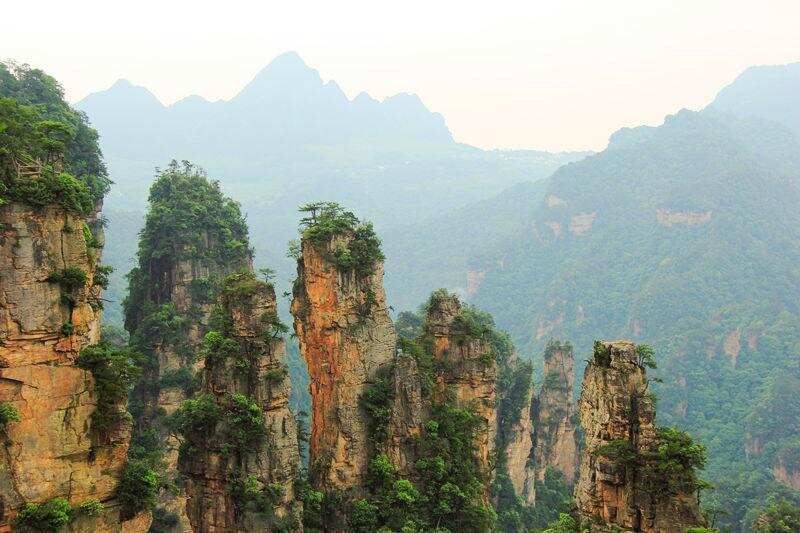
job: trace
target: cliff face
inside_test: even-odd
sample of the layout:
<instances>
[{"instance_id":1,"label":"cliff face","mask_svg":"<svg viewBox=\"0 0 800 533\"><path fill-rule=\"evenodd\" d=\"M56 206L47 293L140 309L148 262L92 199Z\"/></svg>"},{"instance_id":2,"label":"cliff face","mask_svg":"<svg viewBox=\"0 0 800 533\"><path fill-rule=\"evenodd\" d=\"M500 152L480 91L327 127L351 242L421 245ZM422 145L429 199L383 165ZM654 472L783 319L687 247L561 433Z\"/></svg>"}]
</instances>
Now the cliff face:
<instances>
[{"instance_id":1,"label":"cliff face","mask_svg":"<svg viewBox=\"0 0 800 533\"><path fill-rule=\"evenodd\" d=\"M203 348L204 364L202 383L198 398L212 398L215 405L225 414L209 431L189 436L180 457L180 470L186 476L187 512L193 530L200 532L251 531L268 531L280 524L291 527L293 531L302 530L300 519L301 508L295 501L293 483L299 474L300 460L295 420L289 408L290 383L284 361L284 343L281 338L273 287L254 279L251 273L245 272L228 277L223 285L215 320L220 328L207 335Z\"/></svg>"},{"instance_id":2,"label":"cliff face","mask_svg":"<svg viewBox=\"0 0 800 533\"><path fill-rule=\"evenodd\" d=\"M405 476L412 476L417 458L415 454L415 439L421 435L424 424L429 418L429 401L425 396L423 389L423 379L416 359L408 354L398 353L394 361L391 383L393 398L391 404L385 442L380 445L380 451L388 456L397 470Z\"/></svg>"},{"instance_id":3,"label":"cliff face","mask_svg":"<svg viewBox=\"0 0 800 533\"><path fill-rule=\"evenodd\" d=\"M456 404L464 408L470 408L477 415L486 422L479 433L476 441L478 457L486 473L491 472L491 460L494 454L497 431L497 367L491 346L486 340L472 335L468 324L462 321L461 306L457 297L447 295L435 296L431 298L427 316L426 327L433 344L433 358L440 362L442 370L436 376L439 393L443 395L446 391L453 391Z\"/></svg>"},{"instance_id":4,"label":"cliff face","mask_svg":"<svg viewBox=\"0 0 800 533\"><path fill-rule=\"evenodd\" d=\"M512 406L516 413L500 413L501 417L510 417L513 422L508 429L504 451L507 463L507 470L515 495L521 497L526 504L533 504L535 500L535 488L534 479L529 470L529 461L534 442L534 414L532 405L534 398L534 385L530 377L530 370L527 370L527 386L523 389L521 406ZM518 371L519 364L516 360L512 363L513 370ZM502 429L503 422L501 419L500 425ZM517 392L513 390L508 392Z\"/></svg>"},{"instance_id":5,"label":"cliff face","mask_svg":"<svg viewBox=\"0 0 800 533\"><path fill-rule=\"evenodd\" d=\"M627 530L650 532L682 532L689 527L703 524L696 491L684 492L661 489L663 480L659 476L658 464L651 454L659 443L660 435L654 424L655 413L644 368L637 361L636 345L626 341L596 343L594 360L588 364L584 376L579 405L580 420L585 433L585 448L582 452L578 482L574 493L578 509L583 518L591 523L591 531L606 531L615 526Z\"/></svg>"},{"instance_id":6,"label":"cliff face","mask_svg":"<svg viewBox=\"0 0 800 533\"><path fill-rule=\"evenodd\" d=\"M174 161L156 180L150 190L150 207L139 245L138 266L130 272L130 293L126 303L125 327L131 333L131 344L149 359L133 395L137 404L136 433L155 432L168 480L181 487L182 483L177 466L180 443L168 426L168 420L187 398L203 366L203 358L196 357L208 328L218 282L231 273L252 268L251 253L248 246L247 227L236 203L222 195L216 182L209 181L201 170L189 164L180 167ZM190 523L186 514L186 494L182 491L161 490L158 506L179 520L174 531L189 531Z\"/></svg>"},{"instance_id":7,"label":"cliff face","mask_svg":"<svg viewBox=\"0 0 800 533\"><path fill-rule=\"evenodd\" d=\"M161 439L164 452L163 458L168 479L175 481L179 479L177 463L180 443L166 426L167 417L172 416L187 398L185 382L169 378L184 372L193 377L202 369L202 359L191 359L186 356L198 352L204 335L208 330L212 306L207 294L199 294L191 288L208 280L215 280L235 270L250 265L236 262L226 266L221 266L201 258L173 261L161 261L152 265L147 282L151 288L149 302L157 306L169 306L171 312L180 322L178 330L152 344L150 351L155 364L145 368L141 385L135 393L143 404L142 415L138 422L140 427L150 429L155 427ZM186 514L186 494L162 489L159 499L159 505L177 516L179 521L176 531L189 531L190 523ZM132 322L125 324L132 333L139 329L140 323Z\"/></svg>"},{"instance_id":8,"label":"cliff face","mask_svg":"<svg viewBox=\"0 0 800 533\"><path fill-rule=\"evenodd\" d=\"M11 203L0 207L0 402L8 403L18 411L20 420L8 424L4 432L4 452L0 457L0 529L11 520L25 503L40 503L57 497L66 498L74 505L91 499L104 502L106 509L100 516L80 520L86 530L105 531L120 530L114 492L125 461L130 433L130 423L123 421L100 436L92 430L91 417L97 405L98 398L91 373L77 367L75 361L82 349L99 341L102 273L97 271L103 230L94 216L82 218L55 207L32 209L19 204ZM145 519L124 525L129 531L142 531L148 527Z\"/></svg>"},{"instance_id":9,"label":"cliff face","mask_svg":"<svg viewBox=\"0 0 800 533\"><path fill-rule=\"evenodd\" d=\"M571 486L574 482L579 460L576 439L576 424L573 397L574 376L572 347L569 343L563 344L552 342L545 349L543 380L535 405L536 428L534 458L535 478L539 481L543 481L547 467L552 467L563 473L566 484Z\"/></svg>"},{"instance_id":10,"label":"cliff face","mask_svg":"<svg viewBox=\"0 0 800 533\"><path fill-rule=\"evenodd\" d=\"M338 250L347 249L355 238L352 232L333 236L323 244L316 244L304 236L291 308L301 353L308 366L312 401L310 448L310 476L313 484L322 490L360 490L369 457L367 426L358 404L367 384L373 382L379 368L394 358L396 335L388 313L382 281L383 265L377 261L370 273L359 274L355 269L346 270L336 264L334 257Z\"/></svg>"}]
</instances>

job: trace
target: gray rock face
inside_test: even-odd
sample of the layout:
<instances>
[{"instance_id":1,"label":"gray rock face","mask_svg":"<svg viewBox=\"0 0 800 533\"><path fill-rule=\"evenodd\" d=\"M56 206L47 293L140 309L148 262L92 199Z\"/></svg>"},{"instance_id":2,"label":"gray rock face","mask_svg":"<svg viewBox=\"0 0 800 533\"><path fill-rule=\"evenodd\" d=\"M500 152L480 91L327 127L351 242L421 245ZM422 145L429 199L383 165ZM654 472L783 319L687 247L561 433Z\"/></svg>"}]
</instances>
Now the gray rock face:
<instances>
[{"instance_id":1,"label":"gray rock face","mask_svg":"<svg viewBox=\"0 0 800 533\"><path fill-rule=\"evenodd\" d=\"M284 341L270 330L270 317L277 317L274 289L244 274L241 282L220 297L218 314L231 324L223 334L237 345L236 353L220 361L205 363L200 394L212 395L223 409L230 405L234 395L241 394L254 401L263 412L265 436L249 449L238 451L229 451L230 441L225 435L236 429L229 416L223 417L213 433L195 446L199 449L190 454L181 455L180 470L187 478L187 515L194 531L215 532L238 531L270 531L277 522L287 523L294 531L302 531L302 506L295 499L293 483L299 474L300 462L296 422L289 408L290 383L284 362ZM249 479L258 489L279 495L270 501L276 517L258 513L231 490L234 483L243 483ZM237 295L236 287L253 287Z\"/></svg>"}]
</instances>

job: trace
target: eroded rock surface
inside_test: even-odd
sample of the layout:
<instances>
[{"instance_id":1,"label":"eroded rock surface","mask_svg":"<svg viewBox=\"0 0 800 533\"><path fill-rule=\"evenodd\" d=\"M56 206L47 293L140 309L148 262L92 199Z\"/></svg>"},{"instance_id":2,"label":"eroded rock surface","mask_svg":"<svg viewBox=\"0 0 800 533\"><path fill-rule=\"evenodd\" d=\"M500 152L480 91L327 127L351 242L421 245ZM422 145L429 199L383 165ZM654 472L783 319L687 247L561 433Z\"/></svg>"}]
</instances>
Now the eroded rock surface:
<instances>
[{"instance_id":1,"label":"eroded rock surface","mask_svg":"<svg viewBox=\"0 0 800 533\"><path fill-rule=\"evenodd\" d=\"M106 507L102 515L81 520L86 531L120 531L119 511L114 494L126 457L130 433L130 422L123 422L101 435L92 430L91 418L98 401L91 373L76 367L75 361L82 349L99 341L101 288L97 270L103 229L94 216L83 218L53 206L35 210L14 202L0 207L0 402L8 403L19 412L20 421L8 424L3 436L4 444L0 462L0 529L11 520L25 503L40 503L57 497L66 498L73 504L96 499ZM140 517L127 531L144 531L149 525L149 519ZM85 279L72 285L55 279L66 274L73 279Z\"/></svg>"},{"instance_id":2,"label":"eroded rock surface","mask_svg":"<svg viewBox=\"0 0 800 533\"><path fill-rule=\"evenodd\" d=\"M568 343L550 342L545 350L543 380L535 405L535 449L534 460L535 476L537 480L543 481L548 467L555 468L561 472L567 485L571 486L574 482L579 460L576 437L576 415L573 400L574 375L572 346Z\"/></svg>"},{"instance_id":3,"label":"eroded rock surface","mask_svg":"<svg viewBox=\"0 0 800 533\"><path fill-rule=\"evenodd\" d=\"M592 531L610 531L615 528L627 531L681 533L690 527L702 525L697 494L656 495L645 491L641 488L639 467L634 463L624 465L599 452L604 447L622 444L631 454L639 454L652 448L657 439L657 430L654 424L655 410L649 391L645 369L637 363L636 345L627 341L602 342L596 345L594 358L586 367L579 404L580 421L585 432L585 447L581 456L579 476L575 496L579 512Z\"/></svg>"},{"instance_id":4,"label":"eroded rock surface","mask_svg":"<svg viewBox=\"0 0 800 533\"><path fill-rule=\"evenodd\" d=\"M220 333L234 347L225 355L207 350L199 394L212 396L225 414L213 430L180 455L180 470L186 476L187 514L193 530L201 532L253 531L269 531L281 524L295 531L302 531L300 504L295 499L293 483L299 474L300 460L295 419L289 408L290 383L284 361L284 343L276 327L277 313L274 289L266 284L255 280L250 272L230 276L224 283L216 318L225 324ZM243 449L231 448L237 442L229 436L243 430L229 412L235 395L253 402L263 413L264 434ZM271 509L271 513L258 512L258 498L262 498ZM251 493L244 490L248 483Z\"/></svg>"},{"instance_id":5,"label":"eroded rock surface","mask_svg":"<svg viewBox=\"0 0 800 533\"><path fill-rule=\"evenodd\" d=\"M388 311L382 282L383 266L379 261L369 274L359 274L355 269L343 270L334 260L334 251L346 248L354 238L353 233L333 236L326 244L315 244L306 238L302 239L302 254L298 261L298 277L295 285L292 312L301 353L308 366L312 401L310 448L310 476L313 484L324 491L339 490L360 492L369 457L369 448L366 419L359 406L359 400L367 385L373 381L379 368L394 359L396 336Z\"/></svg>"}]
</instances>

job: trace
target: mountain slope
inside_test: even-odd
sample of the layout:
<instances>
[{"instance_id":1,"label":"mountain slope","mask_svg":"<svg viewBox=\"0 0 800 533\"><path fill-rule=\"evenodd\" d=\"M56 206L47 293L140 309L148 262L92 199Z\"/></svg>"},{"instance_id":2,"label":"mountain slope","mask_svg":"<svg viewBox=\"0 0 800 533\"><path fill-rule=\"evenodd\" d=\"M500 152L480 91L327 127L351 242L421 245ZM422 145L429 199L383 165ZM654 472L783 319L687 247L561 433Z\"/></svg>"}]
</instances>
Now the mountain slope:
<instances>
[{"instance_id":1,"label":"mountain slope","mask_svg":"<svg viewBox=\"0 0 800 533\"><path fill-rule=\"evenodd\" d=\"M754 116L774 121L783 124L792 130L796 135L800 136L800 108L796 105L797 97L800 92L800 62L783 65L749 67L729 85L720 91L711 105L715 109L732 113L742 117Z\"/></svg>"},{"instance_id":2,"label":"mountain slope","mask_svg":"<svg viewBox=\"0 0 800 533\"><path fill-rule=\"evenodd\" d=\"M659 388L661 421L688 429L710 448L708 477L721 488L703 498L730 508L732 521L741 520L747 508L770 492L791 492L772 478L776 456L792 444L800 411L787 402L766 422L758 395L769 398L777 376L794 376L794 380L780 385L782 394L797 394L800 333L800 212L800 148L791 133L777 124L755 119L746 120L709 110L701 113L681 111L656 128L625 129L614 135L606 151L563 167L548 180L543 198L523 233L504 251L484 260L486 276L475 297L475 303L491 312L500 324L510 329L525 353L539 353L551 335L572 340L580 352L589 353L594 338L631 338L656 345L664 384ZM742 419L759 420L761 425L747 434ZM778 430L785 419L794 417L794 427L782 435ZM754 441L771 442L770 446L753 446ZM776 436L764 441L763 434Z\"/></svg>"}]
</instances>

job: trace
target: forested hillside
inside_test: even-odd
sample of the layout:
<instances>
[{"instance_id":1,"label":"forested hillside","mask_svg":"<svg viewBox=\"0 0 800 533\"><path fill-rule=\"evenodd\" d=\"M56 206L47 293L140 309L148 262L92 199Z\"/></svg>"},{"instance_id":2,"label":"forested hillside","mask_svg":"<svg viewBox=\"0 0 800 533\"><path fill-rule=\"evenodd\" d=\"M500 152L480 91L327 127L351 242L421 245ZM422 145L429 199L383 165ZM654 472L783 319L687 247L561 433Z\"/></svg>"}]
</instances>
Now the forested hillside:
<instances>
[{"instance_id":1,"label":"forested hillside","mask_svg":"<svg viewBox=\"0 0 800 533\"><path fill-rule=\"evenodd\" d=\"M800 146L788 130L777 124L755 119L742 119L710 110L700 113L681 111L656 128L624 129L614 135L606 151L563 167L550 178L534 215L517 224L522 228L504 251L481 257L483 278L474 300L511 331L524 353L539 354L550 337L571 339L579 354L589 354L594 338L630 338L659 346L657 358L663 383L658 387L660 422L686 428L708 446L710 461L706 476L717 489L704 495L704 504L725 509L722 521L740 524L748 510L772 493L800 500L793 475L798 468L800 368L798 364L800 265Z\"/></svg>"}]
</instances>

